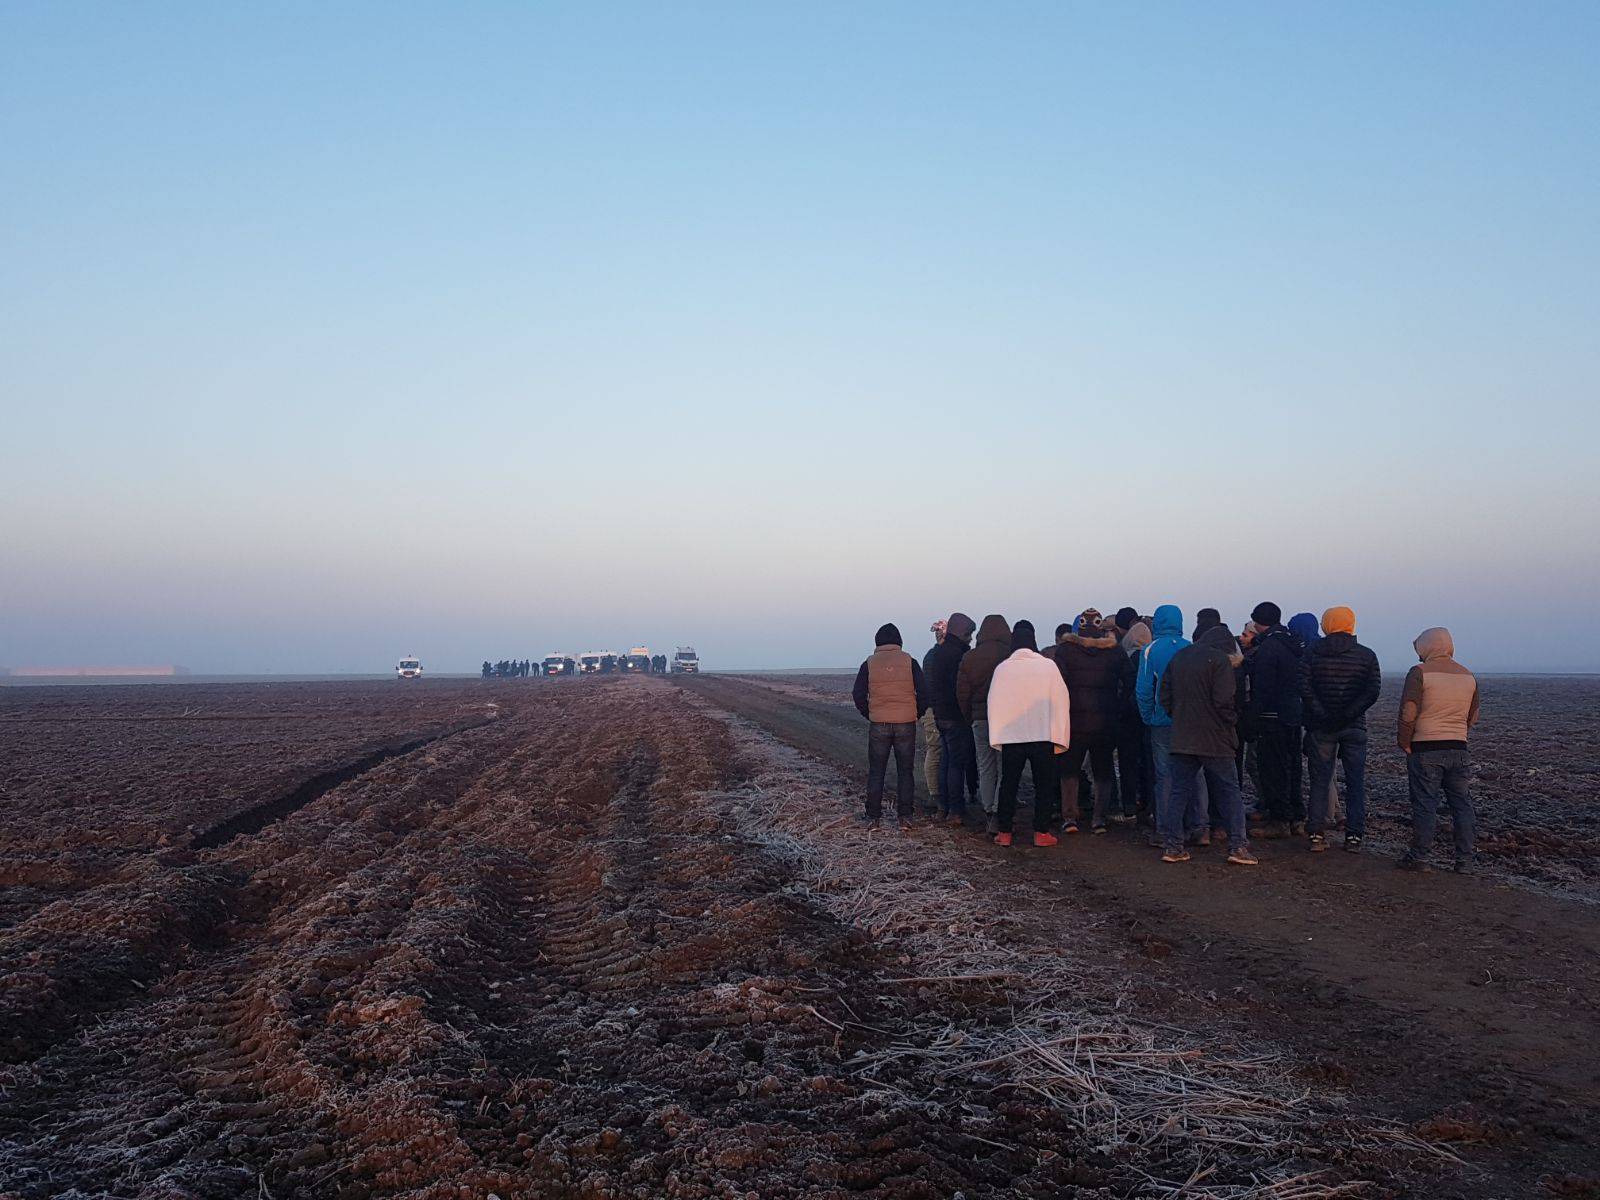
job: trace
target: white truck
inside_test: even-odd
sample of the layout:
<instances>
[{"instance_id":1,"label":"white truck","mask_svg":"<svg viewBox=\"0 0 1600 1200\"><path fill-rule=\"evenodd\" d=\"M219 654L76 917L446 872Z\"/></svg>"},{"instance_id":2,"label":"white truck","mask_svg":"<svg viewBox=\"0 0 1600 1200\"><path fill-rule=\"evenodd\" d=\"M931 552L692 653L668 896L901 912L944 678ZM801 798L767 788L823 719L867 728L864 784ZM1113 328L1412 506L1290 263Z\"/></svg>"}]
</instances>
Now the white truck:
<instances>
[{"instance_id":1,"label":"white truck","mask_svg":"<svg viewBox=\"0 0 1600 1200\"><path fill-rule=\"evenodd\" d=\"M543 673L546 677L571 675L575 670L575 663L573 658L564 652L555 652L545 657L543 661Z\"/></svg>"},{"instance_id":2,"label":"white truck","mask_svg":"<svg viewBox=\"0 0 1600 1200\"><path fill-rule=\"evenodd\" d=\"M580 655L578 661L578 674L583 675L597 674L601 671L602 652L590 651Z\"/></svg>"},{"instance_id":3,"label":"white truck","mask_svg":"<svg viewBox=\"0 0 1600 1200\"><path fill-rule=\"evenodd\" d=\"M423 669L419 660L414 657L402 657L396 665L396 674L398 679L414 679L422 677Z\"/></svg>"},{"instance_id":4,"label":"white truck","mask_svg":"<svg viewBox=\"0 0 1600 1200\"><path fill-rule=\"evenodd\" d=\"M700 663L696 650L691 646L678 646L671 665L671 672L676 673L700 673Z\"/></svg>"},{"instance_id":5,"label":"white truck","mask_svg":"<svg viewBox=\"0 0 1600 1200\"><path fill-rule=\"evenodd\" d=\"M633 673L648 674L650 670L650 652L648 648L643 646L635 646L629 650L626 656L622 659L621 668L624 673Z\"/></svg>"}]
</instances>

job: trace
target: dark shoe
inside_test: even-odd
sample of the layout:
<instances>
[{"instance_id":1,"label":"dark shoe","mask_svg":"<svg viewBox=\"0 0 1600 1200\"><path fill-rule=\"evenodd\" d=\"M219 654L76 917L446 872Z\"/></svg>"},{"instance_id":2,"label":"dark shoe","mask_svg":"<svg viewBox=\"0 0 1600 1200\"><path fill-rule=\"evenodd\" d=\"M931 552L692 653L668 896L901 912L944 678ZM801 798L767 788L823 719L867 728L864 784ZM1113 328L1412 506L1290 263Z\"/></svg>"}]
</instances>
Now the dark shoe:
<instances>
[{"instance_id":1,"label":"dark shoe","mask_svg":"<svg viewBox=\"0 0 1600 1200\"><path fill-rule=\"evenodd\" d=\"M1306 832L1306 823L1303 821L1294 821L1290 823L1290 832L1291 836L1305 836Z\"/></svg>"},{"instance_id":2,"label":"dark shoe","mask_svg":"<svg viewBox=\"0 0 1600 1200\"><path fill-rule=\"evenodd\" d=\"M1067 821L1062 826L1061 831L1063 835L1072 834L1076 834L1080 831L1076 821Z\"/></svg>"},{"instance_id":3,"label":"dark shoe","mask_svg":"<svg viewBox=\"0 0 1600 1200\"><path fill-rule=\"evenodd\" d=\"M1097 836L1106 835L1108 832L1107 825L1101 824L1092 826L1091 831L1092 834Z\"/></svg>"},{"instance_id":4,"label":"dark shoe","mask_svg":"<svg viewBox=\"0 0 1600 1200\"><path fill-rule=\"evenodd\" d=\"M1168 863L1179 863L1191 861L1191 856L1187 850L1183 848L1169 849L1163 852L1162 861Z\"/></svg>"},{"instance_id":5,"label":"dark shoe","mask_svg":"<svg viewBox=\"0 0 1600 1200\"><path fill-rule=\"evenodd\" d=\"M1471 875L1475 873L1475 865L1472 860L1457 858L1453 865L1453 872L1462 875Z\"/></svg>"},{"instance_id":6,"label":"dark shoe","mask_svg":"<svg viewBox=\"0 0 1600 1200\"><path fill-rule=\"evenodd\" d=\"M1260 838L1272 840L1283 839L1291 836L1291 828L1289 823L1281 821L1266 821L1254 835Z\"/></svg>"},{"instance_id":7,"label":"dark shoe","mask_svg":"<svg viewBox=\"0 0 1600 1200\"><path fill-rule=\"evenodd\" d=\"M1209 847L1211 843L1211 833L1207 830L1196 833L1190 834L1186 840L1187 845L1197 847Z\"/></svg>"},{"instance_id":8,"label":"dark shoe","mask_svg":"<svg viewBox=\"0 0 1600 1200\"><path fill-rule=\"evenodd\" d=\"M1424 859L1407 852L1397 860L1396 867L1400 870L1419 873L1427 873L1431 869Z\"/></svg>"},{"instance_id":9,"label":"dark shoe","mask_svg":"<svg viewBox=\"0 0 1600 1200\"><path fill-rule=\"evenodd\" d=\"M1325 834L1310 834L1308 841L1310 851L1316 853L1324 852L1329 848Z\"/></svg>"},{"instance_id":10,"label":"dark shoe","mask_svg":"<svg viewBox=\"0 0 1600 1200\"><path fill-rule=\"evenodd\" d=\"M1344 849L1348 852L1356 853L1362 849L1363 839L1361 836L1347 834L1344 840Z\"/></svg>"},{"instance_id":11,"label":"dark shoe","mask_svg":"<svg viewBox=\"0 0 1600 1200\"><path fill-rule=\"evenodd\" d=\"M912 819L908 816L898 818L898 827L901 833L910 833L913 829L913 824Z\"/></svg>"},{"instance_id":12,"label":"dark shoe","mask_svg":"<svg viewBox=\"0 0 1600 1200\"><path fill-rule=\"evenodd\" d=\"M875 817L864 817L862 823L864 829L868 832L873 832L881 829L881 818Z\"/></svg>"},{"instance_id":13,"label":"dark shoe","mask_svg":"<svg viewBox=\"0 0 1600 1200\"><path fill-rule=\"evenodd\" d=\"M1232 864L1239 865L1259 865L1259 860L1248 847L1242 847L1228 852L1227 861Z\"/></svg>"}]
</instances>

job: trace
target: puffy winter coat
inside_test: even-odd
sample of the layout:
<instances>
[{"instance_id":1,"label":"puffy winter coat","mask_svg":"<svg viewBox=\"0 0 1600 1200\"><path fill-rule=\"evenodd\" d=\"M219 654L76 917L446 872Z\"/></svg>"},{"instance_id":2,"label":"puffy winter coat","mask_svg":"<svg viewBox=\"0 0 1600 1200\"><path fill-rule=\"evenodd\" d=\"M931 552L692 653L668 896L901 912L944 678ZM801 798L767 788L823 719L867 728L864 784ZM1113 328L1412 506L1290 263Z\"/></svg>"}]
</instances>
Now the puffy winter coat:
<instances>
[{"instance_id":1,"label":"puffy winter coat","mask_svg":"<svg viewBox=\"0 0 1600 1200\"><path fill-rule=\"evenodd\" d=\"M1122 679L1127 657L1117 647L1115 636L1087 640L1072 636L1056 644L1054 660L1070 693L1071 727L1080 738L1113 734L1119 725Z\"/></svg>"},{"instance_id":2,"label":"puffy winter coat","mask_svg":"<svg viewBox=\"0 0 1600 1200\"><path fill-rule=\"evenodd\" d=\"M960 665L969 648L964 640L947 635L930 653L927 659L926 680L935 719L941 721L960 721L964 720L956 695L956 680Z\"/></svg>"},{"instance_id":3,"label":"puffy winter coat","mask_svg":"<svg viewBox=\"0 0 1600 1200\"><path fill-rule=\"evenodd\" d=\"M1301 661L1300 692L1303 703L1303 723L1308 730L1329 733L1348 728L1365 728L1365 713L1377 700L1381 686L1381 672L1377 657L1371 649L1359 643L1352 633L1335 633L1323 637Z\"/></svg>"},{"instance_id":4,"label":"puffy winter coat","mask_svg":"<svg viewBox=\"0 0 1600 1200\"><path fill-rule=\"evenodd\" d=\"M1011 629L1005 618L997 613L984 618L978 630L976 646L961 659L956 678L956 699L964 718L970 722L986 721L988 696L994 671L1011 653Z\"/></svg>"}]
</instances>

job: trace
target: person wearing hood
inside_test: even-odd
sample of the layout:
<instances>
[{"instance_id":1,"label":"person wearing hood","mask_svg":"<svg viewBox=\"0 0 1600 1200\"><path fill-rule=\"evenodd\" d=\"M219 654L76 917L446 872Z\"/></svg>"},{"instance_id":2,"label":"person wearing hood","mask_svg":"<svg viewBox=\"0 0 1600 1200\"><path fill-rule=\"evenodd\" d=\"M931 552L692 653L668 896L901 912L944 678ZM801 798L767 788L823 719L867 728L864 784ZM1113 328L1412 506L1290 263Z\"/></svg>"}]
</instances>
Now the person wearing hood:
<instances>
[{"instance_id":1,"label":"person wearing hood","mask_svg":"<svg viewBox=\"0 0 1600 1200\"><path fill-rule=\"evenodd\" d=\"M1140 825L1149 825L1151 818L1152 772L1147 734L1138 707L1136 692L1137 676L1141 652L1152 640L1151 629L1131 607L1120 609L1115 618L1115 629L1123 656L1119 685L1120 709L1115 746L1120 792L1125 816L1131 803L1133 820Z\"/></svg>"},{"instance_id":2,"label":"person wearing hood","mask_svg":"<svg viewBox=\"0 0 1600 1200\"><path fill-rule=\"evenodd\" d=\"M897 812L901 830L909 829L915 795L914 768L916 723L930 701L920 665L903 650L900 632L893 623L880 626L875 638L875 650L860 666L852 694L857 708L869 721L866 823L875 829L881 821L883 787L889 755L894 752L897 774Z\"/></svg>"},{"instance_id":3,"label":"person wearing hood","mask_svg":"<svg viewBox=\"0 0 1600 1200\"><path fill-rule=\"evenodd\" d=\"M956 692L959 709L972 730L981 804L986 815L986 831L992 835L998 832L997 808L999 772L999 754L988 740L988 696L994 671L1011 653L1012 630L1002 614L990 614L985 617L978 628L976 646L962 658L957 674Z\"/></svg>"},{"instance_id":4,"label":"person wearing hood","mask_svg":"<svg viewBox=\"0 0 1600 1200\"><path fill-rule=\"evenodd\" d=\"M1235 760L1237 745L1237 683L1235 671L1243 660L1236 640L1224 624L1209 626L1195 643L1174 654L1160 681L1160 704L1171 719L1172 808L1186 812L1198 799L1198 777L1204 775L1209 795L1219 811L1229 842L1228 862L1239 865L1256 865L1257 861L1248 844L1245 818ZM1163 862L1184 862L1190 857L1171 823L1163 832Z\"/></svg>"},{"instance_id":5,"label":"person wearing hood","mask_svg":"<svg viewBox=\"0 0 1600 1200\"><path fill-rule=\"evenodd\" d=\"M1318 617L1308 612L1301 612L1290 618L1287 628L1300 641L1302 649L1302 662L1310 654L1313 646L1321 637ZM1310 779L1309 758L1310 751L1307 741L1303 737L1301 749L1292 762L1292 787L1297 798L1302 796L1305 782ZM1336 777L1330 772L1329 786L1326 792L1330 825L1337 826L1342 823L1343 817Z\"/></svg>"},{"instance_id":6,"label":"person wearing hood","mask_svg":"<svg viewBox=\"0 0 1600 1200\"><path fill-rule=\"evenodd\" d=\"M924 815L932 816L943 808L942 775L942 748L936 719L930 707L920 718L924 746L923 767L927 798L924 803ZM923 677L928 675L933 657L945 636L947 622L941 618L931 622L930 631L934 636L934 643L922 658Z\"/></svg>"},{"instance_id":7,"label":"person wearing hood","mask_svg":"<svg viewBox=\"0 0 1600 1200\"><path fill-rule=\"evenodd\" d=\"M1308 829L1312 851L1327 850L1326 830L1328 819L1326 797L1336 758L1342 763L1346 789L1346 851L1359 851L1363 842L1366 801L1364 776L1367 747L1366 713L1378 699L1381 686L1380 663L1372 650L1356 641L1356 615L1349 607L1337 606L1322 614L1323 637L1302 660L1300 688L1312 775Z\"/></svg>"},{"instance_id":8,"label":"person wearing hood","mask_svg":"<svg viewBox=\"0 0 1600 1200\"><path fill-rule=\"evenodd\" d=\"M1420 663L1410 668L1403 687L1398 722L1398 746L1407 756L1408 787L1413 819L1411 844L1397 865L1408 870L1427 871L1441 795L1449 805L1452 817L1456 872L1470 873L1474 860L1475 816L1469 790L1471 768L1467 741L1480 716L1480 694L1476 678L1469 669L1455 661L1453 639L1446 628L1430 628L1413 642Z\"/></svg>"},{"instance_id":9,"label":"person wearing hood","mask_svg":"<svg viewBox=\"0 0 1600 1200\"><path fill-rule=\"evenodd\" d=\"M1198 642L1201 635L1209 629L1221 625L1222 621L1219 609L1208 607L1199 609L1196 616L1196 624L1190 639L1194 642Z\"/></svg>"},{"instance_id":10,"label":"person wearing hood","mask_svg":"<svg viewBox=\"0 0 1600 1200\"><path fill-rule=\"evenodd\" d=\"M1059 763L1063 832L1076 834L1080 819L1079 773L1087 761L1093 773L1093 795L1090 825L1093 834L1105 834L1108 810L1117 807L1117 788L1113 759L1122 701L1119 691L1125 668L1125 657L1118 649L1115 635L1103 631L1100 612L1092 608L1084 611L1073 624L1073 631L1057 639L1054 660L1070 695L1072 744Z\"/></svg>"},{"instance_id":11,"label":"person wearing hood","mask_svg":"<svg viewBox=\"0 0 1600 1200\"><path fill-rule=\"evenodd\" d=\"M954 824L960 824L964 818L970 771L974 773L972 792L976 793L974 751L971 727L963 716L956 695L956 682L960 664L969 649L976 623L964 613L954 612L947 621L944 638L930 655L927 682L941 742L941 815Z\"/></svg>"},{"instance_id":12,"label":"person wearing hood","mask_svg":"<svg viewBox=\"0 0 1600 1200\"><path fill-rule=\"evenodd\" d=\"M1188 810L1175 807L1172 787L1171 760L1172 719L1159 700L1162 679L1174 656L1192 643L1182 636L1183 617L1178 605L1166 604L1158 607L1152 617L1153 641L1140 651L1136 679L1135 697L1140 716L1147 733L1152 769L1152 796L1155 808L1156 840L1164 846L1174 838L1180 847L1191 839L1206 836L1205 799L1197 796L1195 807Z\"/></svg>"},{"instance_id":13,"label":"person wearing hood","mask_svg":"<svg viewBox=\"0 0 1600 1200\"><path fill-rule=\"evenodd\" d=\"M1056 846L1058 839L1048 832L1049 797L1057 793L1056 755L1065 753L1071 743L1070 697L1057 666L1038 653L1033 624L1019 620L1012 630L1012 652L994 669L987 697L988 738L1001 757L1001 775L997 807L996 845L1011 846L1017 794L1024 764L1030 768L1035 795L1034 820L1034 846Z\"/></svg>"},{"instance_id":14,"label":"person wearing hood","mask_svg":"<svg viewBox=\"0 0 1600 1200\"><path fill-rule=\"evenodd\" d=\"M1256 636L1246 664L1250 724L1255 734L1261 796L1267 819L1259 835L1265 837L1289 837L1305 819L1293 766L1298 762L1302 716L1302 701L1299 690L1299 675L1303 649L1299 640L1281 623L1281 608L1273 602L1261 602L1250 613Z\"/></svg>"}]
</instances>

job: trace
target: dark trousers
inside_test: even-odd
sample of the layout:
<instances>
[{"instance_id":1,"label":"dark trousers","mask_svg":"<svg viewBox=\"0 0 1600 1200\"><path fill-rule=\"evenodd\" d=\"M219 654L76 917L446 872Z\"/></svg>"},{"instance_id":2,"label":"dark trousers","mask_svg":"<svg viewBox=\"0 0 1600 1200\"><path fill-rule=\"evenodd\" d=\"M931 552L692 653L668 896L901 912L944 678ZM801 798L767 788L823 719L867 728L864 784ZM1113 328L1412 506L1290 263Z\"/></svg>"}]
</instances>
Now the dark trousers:
<instances>
[{"instance_id":1,"label":"dark trousers","mask_svg":"<svg viewBox=\"0 0 1600 1200\"><path fill-rule=\"evenodd\" d=\"M1308 832L1314 834L1324 833L1328 820L1328 792L1335 768L1335 758L1342 762L1344 770L1347 837L1363 837L1366 802L1364 772L1367 749L1367 730L1361 726L1334 731L1316 731L1307 735L1306 742L1311 771Z\"/></svg>"},{"instance_id":2,"label":"dark trousers","mask_svg":"<svg viewBox=\"0 0 1600 1200\"><path fill-rule=\"evenodd\" d=\"M1050 807L1049 798L1058 793L1056 758L1052 742L1007 743L1001 747L1001 775L997 808L997 822L1001 832L1012 833L1018 791L1024 763L1029 764L1035 794L1034 827L1036 832L1047 830Z\"/></svg>"},{"instance_id":3,"label":"dark trousers","mask_svg":"<svg viewBox=\"0 0 1600 1200\"><path fill-rule=\"evenodd\" d=\"M900 723L875 722L870 725L868 752L868 784L866 808L868 818L877 821L881 816L885 777L890 753L894 752L897 774L897 812L900 817L907 818L912 814L915 794L914 769L916 723L912 722Z\"/></svg>"},{"instance_id":4,"label":"dark trousers","mask_svg":"<svg viewBox=\"0 0 1600 1200\"><path fill-rule=\"evenodd\" d=\"M942 801L947 813L965 814L965 802L969 789L975 795L977 791L976 760L971 726L963 721L949 721L940 719L937 723L941 738L941 785Z\"/></svg>"},{"instance_id":5,"label":"dark trousers","mask_svg":"<svg viewBox=\"0 0 1600 1200\"><path fill-rule=\"evenodd\" d=\"M1123 814L1143 821L1148 817L1151 804L1152 784L1152 771L1144 726L1136 719L1124 718L1115 736L1116 757Z\"/></svg>"},{"instance_id":6,"label":"dark trousers","mask_svg":"<svg viewBox=\"0 0 1600 1200\"><path fill-rule=\"evenodd\" d=\"M1094 825L1104 825L1108 809L1117 806L1117 787L1113 766L1115 743L1111 734L1074 735L1060 765L1062 813L1064 822L1091 819ZM1091 818L1080 812L1080 771L1087 760L1093 775Z\"/></svg>"},{"instance_id":7,"label":"dark trousers","mask_svg":"<svg viewBox=\"0 0 1600 1200\"><path fill-rule=\"evenodd\" d=\"M1263 721L1255 741L1259 773L1258 788L1267 818L1272 821L1289 823L1304 821L1305 815L1298 785L1301 732L1300 728L1272 720Z\"/></svg>"},{"instance_id":8,"label":"dark trousers","mask_svg":"<svg viewBox=\"0 0 1600 1200\"><path fill-rule=\"evenodd\" d=\"M1447 802L1452 814L1455 856L1457 860L1470 863L1474 855L1475 815L1469 792L1470 759L1466 748L1441 748L1411 752L1407 757L1407 772L1413 823L1411 853L1416 858L1427 859L1435 836L1437 813L1441 797Z\"/></svg>"}]
</instances>

